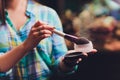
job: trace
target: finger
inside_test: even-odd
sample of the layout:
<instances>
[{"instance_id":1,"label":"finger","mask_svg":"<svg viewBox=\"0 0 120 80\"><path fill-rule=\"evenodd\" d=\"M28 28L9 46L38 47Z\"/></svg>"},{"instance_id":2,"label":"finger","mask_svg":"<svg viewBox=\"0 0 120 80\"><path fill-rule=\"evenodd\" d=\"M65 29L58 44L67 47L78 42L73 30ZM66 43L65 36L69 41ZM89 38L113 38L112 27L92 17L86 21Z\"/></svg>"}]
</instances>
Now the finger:
<instances>
[{"instance_id":1,"label":"finger","mask_svg":"<svg viewBox=\"0 0 120 80\"><path fill-rule=\"evenodd\" d=\"M41 25L44 25L39 21L37 21L34 25L33 27L37 27Z\"/></svg>"},{"instance_id":2,"label":"finger","mask_svg":"<svg viewBox=\"0 0 120 80\"><path fill-rule=\"evenodd\" d=\"M82 58L79 58L76 63L78 64L78 63L82 61Z\"/></svg>"},{"instance_id":3,"label":"finger","mask_svg":"<svg viewBox=\"0 0 120 80\"><path fill-rule=\"evenodd\" d=\"M38 27L33 27L32 30L33 32L38 31L39 32L40 31L42 26L36 26Z\"/></svg>"},{"instance_id":4,"label":"finger","mask_svg":"<svg viewBox=\"0 0 120 80\"><path fill-rule=\"evenodd\" d=\"M37 21L35 24L35 28L36 27L43 25L49 26L53 28L55 27L49 25L45 22L41 21Z\"/></svg>"},{"instance_id":5,"label":"finger","mask_svg":"<svg viewBox=\"0 0 120 80\"><path fill-rule=\"evenodd\" d=\"M52 32L53 29L55 29L51 26L47 25L40 25L42 26L34 27L33 26L32 31L36 31L45 30L50 30Z\"/></svg>"},{"instance_id":6,"label":"finger","mask_svg":"<svg viewBox=\"0 0 120 80\"><path fill-rule=\"evenodd\" d=\"M85 56L88 56L88 54L84 52L81 53Z\"/></svg>"},{"instance_id":7,"label":"finger","mask_svg":"<svg viewBox=\"0 0 120 80\"><path fill-rule=\"evenodd\" d=\"M95 49L91 50L93 51L86 53L89 54L94 54L98 51Z\"/></svg>"},{"instance_id":8,"label":"finger","mask_svg":"<svg viewBox=\"0 0 120 80\"><path fill-rule=\"evenodd\" d=\"M50 34L44 34L40 36L39 39L44 39L51 36Z\"/></svg>"},{"instance_id":9,"label":"finger","mask_svg":"<svg viewBox=\"0 0 120 80\"><path fill-rule=\"evenodd\" d=\"M51 30L51 31L55 28L53 26L47 25L43 25L39 27L40 30L47 29L47 30Z\"/></svg>"},{"instance_id":10,"label":"finger","mask_svg":"<svg viewBox=\"0 0 120 80\"><path fill-rule=\"evenodd\" d=\"M47 23L41 21L37 21L33 26L34 27L38 27L43 25L47 25Z\"/></svg>"},{"instance_id":11,"label":"finger","mask_svg":"<svg viewBox=\"0 0 120 80\"><path fill-rule=\"evenodd\" d=\"M42 21L37 21L37 24L40 25L46 25L48 24Z\"/></svg>"},{"instance_id":12,"label":"finger","mask_svg":"<svg viewBox=\"0 0 120 80\"><path fill-rule=\"evenodd\" d=\"M45 34L49 34L52 35L52 32L48 30L43 30L39 31L35 31L33 34L36 36L41 36Z\"/></svg>"},{"instance_id":13,"label":"finger","mask_svg":"<svg viewBox=\"0 0 120 80\"><path fill-rule=\"evenodd\" d=\"M47 23L39 20L40 21L38 21L40 25L47 25Z\"/></svg>"},{"instance_id":14,"label":"finger","mask_svg":"<svg viewBox=\"0 0 120 80\"><path fill-rule=\"evenodd\" d=\"M92 52L95 53L98 51L95 49L93 49Z\"/></svg>"}]
</instances>

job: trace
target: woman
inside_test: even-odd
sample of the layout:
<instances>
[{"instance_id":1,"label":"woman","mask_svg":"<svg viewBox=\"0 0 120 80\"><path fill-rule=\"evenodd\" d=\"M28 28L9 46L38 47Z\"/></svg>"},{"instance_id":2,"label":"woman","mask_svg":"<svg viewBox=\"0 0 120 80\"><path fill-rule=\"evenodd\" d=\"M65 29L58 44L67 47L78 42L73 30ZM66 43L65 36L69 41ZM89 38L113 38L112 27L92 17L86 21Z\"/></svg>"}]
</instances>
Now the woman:
<instances>
[{"instance_id":1,"label":"woman","mask_svg":"<svg viewBox=\"0 0 120 80\"><path fill-rule=\"evenodd\" d=\"M62 31L62 28L61 23L58 16L55 11L50 8L47 7L40 4L33 0L0 0L1 2L1 8L0 29L0 75L0 79L7 80L44 80L48 79L51 73L53 72L60 75L65 75L61 72L70 72L74 70L75 66L69 67L65 65L64 60L64 59L59 57L63 56L67 51L66 46L64 42L64 39L60 37L55 34L52 35L52 31L54 28L48 25L50 25L54 26L57 29L61 31Z\"/></svg>"}]
</instances>

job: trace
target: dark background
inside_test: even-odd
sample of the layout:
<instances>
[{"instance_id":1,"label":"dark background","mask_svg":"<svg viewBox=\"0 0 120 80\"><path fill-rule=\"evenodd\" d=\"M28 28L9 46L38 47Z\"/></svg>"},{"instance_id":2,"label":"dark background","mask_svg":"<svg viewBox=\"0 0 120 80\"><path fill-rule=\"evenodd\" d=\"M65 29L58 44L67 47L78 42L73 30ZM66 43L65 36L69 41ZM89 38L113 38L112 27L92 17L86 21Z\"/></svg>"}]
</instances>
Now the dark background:
<instances>
[{"instance_id":1,"label":"dark background","mask_svg":"<svg viewBox=\"0 0 120 80\"><path fill-rule=\"evenodd\" d=\"M60 14L62 14L62 12L63 12L67 9L71 9L72 11L79 12L81 11L83 6L85 5L83 4L93 1L91 0L38 0L39 2L43 4L53 8L54 9Z\"/></svg>"}]
</instances>

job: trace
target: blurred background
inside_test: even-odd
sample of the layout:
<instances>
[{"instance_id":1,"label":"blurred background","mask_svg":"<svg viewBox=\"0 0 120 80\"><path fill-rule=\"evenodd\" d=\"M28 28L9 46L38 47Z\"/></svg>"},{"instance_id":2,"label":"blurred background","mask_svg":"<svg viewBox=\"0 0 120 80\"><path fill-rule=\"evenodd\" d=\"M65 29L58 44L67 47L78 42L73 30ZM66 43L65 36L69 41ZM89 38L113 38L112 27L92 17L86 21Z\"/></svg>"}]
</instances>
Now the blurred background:
<instances>
[{"instance_id":1,"label":"blurred background","mask_svg":"<svg viewBox=\"0 0 120 80\"><path fill-rule=\"evenodd\" d=\"M79 69L75 74L70 77L66 77L70 80L113 80L120 80L120 5L111 0L39 0L39 2L52 8L56 10L59 15L63 25L63 31L66 33L77 36L81 37L85 37L89 39L93 42L94 46L94 48L98 50L98 52L94 55L88 55L90 56L86 59L82 59L84 60L80 63L79 64ZM69 50L74 49L74 45L72 42L65 40L68 48Z\"/></svg>"}]
</instances>

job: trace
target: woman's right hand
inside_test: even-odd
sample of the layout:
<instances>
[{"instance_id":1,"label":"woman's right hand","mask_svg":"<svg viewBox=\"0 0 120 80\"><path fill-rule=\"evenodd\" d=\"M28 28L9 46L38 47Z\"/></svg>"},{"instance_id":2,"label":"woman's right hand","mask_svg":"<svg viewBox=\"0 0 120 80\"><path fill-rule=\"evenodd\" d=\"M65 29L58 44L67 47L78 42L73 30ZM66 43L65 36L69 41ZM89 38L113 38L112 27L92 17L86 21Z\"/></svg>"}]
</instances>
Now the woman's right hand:
<instances>
[{"instance_id":1,"label":"woman's right hand","mask_svg":"<svg viewBox=\"0 0 120 80\"><path fill-rule=\"evenodd\" d=\"M23 44L24 44L25 48L28 50L30 50L37 46L39 42L45 38L46 38L52 35L52 30L55 29L51 26L50 26L43 22L39 21L37 21L32 27L28 36L28 37Z\"/></svg>"}]
</instances>

